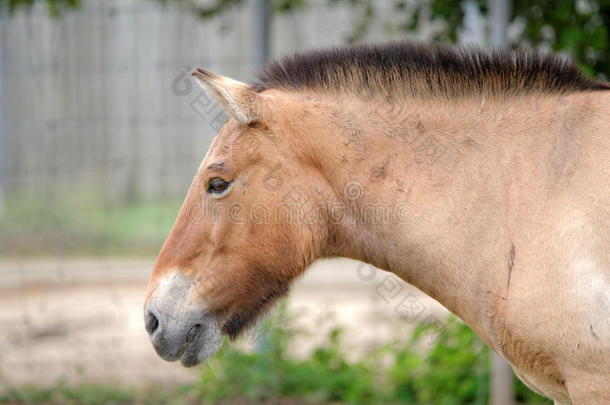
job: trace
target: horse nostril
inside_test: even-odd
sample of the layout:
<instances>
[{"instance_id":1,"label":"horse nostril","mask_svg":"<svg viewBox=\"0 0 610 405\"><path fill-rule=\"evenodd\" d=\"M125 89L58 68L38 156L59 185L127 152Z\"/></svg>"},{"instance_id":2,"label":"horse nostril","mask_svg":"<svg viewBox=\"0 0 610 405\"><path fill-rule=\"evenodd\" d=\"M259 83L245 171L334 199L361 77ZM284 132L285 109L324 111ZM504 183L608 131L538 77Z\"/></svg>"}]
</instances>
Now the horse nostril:
<instances>
[{"instance_id":1,"label":"horse nostril","mask_svg":"<svg viewBox=\"0 0 610 405\"><path fill-rule=\"evenodd\" d=\"M157 317L151 312L147 312L146 318L145 321L145 327L147 332L152 336L154 332L158 329L159 325L159 321Z\"/></svg>"}]
</instances>

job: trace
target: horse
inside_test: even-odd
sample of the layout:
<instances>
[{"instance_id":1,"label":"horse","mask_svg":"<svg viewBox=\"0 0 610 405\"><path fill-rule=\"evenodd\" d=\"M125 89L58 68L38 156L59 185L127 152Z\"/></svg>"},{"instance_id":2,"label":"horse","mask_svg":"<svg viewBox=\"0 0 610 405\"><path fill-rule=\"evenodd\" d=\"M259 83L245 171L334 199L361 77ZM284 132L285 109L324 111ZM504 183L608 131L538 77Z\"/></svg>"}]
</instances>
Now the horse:
<instances>
[{"instance_id":1,"label":"horse","mask_svg":"<svg viewBox=\"0 0 610 405\"><path fill-rule=\"evenodd\" d=\"M431 296L471 327L488 346L504 358L528 387L560 404L610 404L610 84L587 77L566 58L532 51L495 51L400 42L306 51L268 63L251 85L198 68L191 72L199 85L224 107L231 117L214 139L193 180L174 225L157 258L145 295L144 319L153 347L163 359L194 367L218 351L224 334L233 340L290 289L291 282L318 258L349 257L391 272Z\"/></svg>"}]
</instances>

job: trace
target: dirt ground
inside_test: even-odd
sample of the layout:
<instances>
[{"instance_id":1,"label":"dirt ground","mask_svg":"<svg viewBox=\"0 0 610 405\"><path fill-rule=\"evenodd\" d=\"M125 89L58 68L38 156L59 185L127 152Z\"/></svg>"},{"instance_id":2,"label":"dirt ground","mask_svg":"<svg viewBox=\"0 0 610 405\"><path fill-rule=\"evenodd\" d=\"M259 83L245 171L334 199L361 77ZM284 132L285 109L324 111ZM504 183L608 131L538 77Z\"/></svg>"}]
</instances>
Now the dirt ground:
<instances>
[{"instance_id":1,"label":"dirt ground","mask_svg":"<svg viewBox=\"0 0 610 405\"><path fill-rule=\"evenodd\" d=\"M25 384L50 385L61 379L71 382L97 382L134 386L153 383L172 384L194 382L197 377L197 369L184 369L177 363L167 363L156 356L148 340L142 321L142 306L144 292L153 259L105 259L0 260L0 387ZM409 328L419 323L445 319L447 313L438 303L389 274L346 259L336 259L315 263L295 285L288 301L289 312L295 314L298 324L316 333L295 345L295 355L306 355L309 349L325 336L323 325L341 325L346 329L345 344L347 352L356 356L368 347L381 343L396 333L397 325ZM248 345L247 337L239 344ZM321 322L331 316L332 322Z\"/></svg>"}]
</instances>

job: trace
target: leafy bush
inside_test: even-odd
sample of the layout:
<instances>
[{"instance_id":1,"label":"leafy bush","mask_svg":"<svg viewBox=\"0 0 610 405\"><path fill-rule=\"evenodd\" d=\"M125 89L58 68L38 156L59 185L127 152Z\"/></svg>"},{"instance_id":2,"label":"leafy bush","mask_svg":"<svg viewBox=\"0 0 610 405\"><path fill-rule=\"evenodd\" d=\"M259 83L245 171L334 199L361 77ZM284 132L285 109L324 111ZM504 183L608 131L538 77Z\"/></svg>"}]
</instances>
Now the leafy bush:
<instances>
[{"instance_id":1,"label":"leafy bush","mask_svg":"<svg viewBox=\"0 0 610 405\"><path fill-rule=\"evenodd\" d=\"M259 350L255 353L247 353L225 344L218 355L203 367L199 388L200 398L211 402L239 397L251 400L260 400L282 397L301 397L324 402L373 403L378 393L373 380L374 371L365 361L352 363L348 362L340 346L341 329L332 329L324 345L316 348L310 357L304 360L296 360L287 355L288 345L298 332L293 329L285 310L281 309L263 323L262 329L265 333L258 342Z\"/></svg>"},{"instance_id":2,"label":"leafy bush","mask_svg":"<svg viewBox=\"0 0 610 405\"><path fill-rule=\"evenodd\" d=\"M398 340L372 351L358 361L348 361L342 349L341 341L342 329L336 328L331 330L324 344L314 349L312 356L298 361L288 354L288 345L299 332L295 330L285 310L280 309L264 322L263 343L255 353L247 353L225 343L219 355L203 368L197 391L200 398L207 402L240 398L252 401L263 401L271 398L296 397L323 402L357 404L389 404L402 403L450 405L457 404L486 404L489 396L489 350L471 329L455 317L450 317L441 334L435 334L430 324L417 327L410 340ZM517 384L516 397L525 403L551 403L529 391L523 384Z\"/></svg>"},{"instance_id":3,"label":"leafy bush","mask_svg":"<svg viewBox=\"0 0 610 405\"><path fill-rule=\"evenodd\" d=\"M392 383L394 398L409 402L422 403L431 403L443 405L460 404L487 404L489 381L489 362L488 349L470 329L455 317L450 317L445 327L444 332L438 336L433 346L424 353L416 351L415 347L423 338L431 326L423 325L417 328L410 343L395 348L396 358L388 372L388 377Z\"/></svg>"}]
</instances>

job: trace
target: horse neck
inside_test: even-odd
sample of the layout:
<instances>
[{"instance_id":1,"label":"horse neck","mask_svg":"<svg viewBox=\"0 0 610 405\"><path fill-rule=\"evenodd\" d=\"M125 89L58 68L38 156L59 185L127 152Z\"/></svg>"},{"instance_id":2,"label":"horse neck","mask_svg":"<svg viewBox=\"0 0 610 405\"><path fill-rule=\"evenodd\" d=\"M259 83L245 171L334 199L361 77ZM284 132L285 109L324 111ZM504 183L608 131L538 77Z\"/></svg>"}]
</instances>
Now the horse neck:
<instances>
[{"instance_id":1,"label":"horse neck","mask_svg":"<svg viewBox=\"0 0 610 405\"><path fill-rule=\"evenodd\" d=\"M506 285L506 267L511 255L512 238L509 219L517 205L528 202L514 200L512 192L517 180L536 175L536 159L525 159L535 151L545 152L558 128L558 112L570 101L548 96L508 100L477 98L453 100L404 100L393 103L343 99L320 110L327 124L305 137L321 171L335 198L344 209L343 215L330 222L332 239L325 255L350 257L392 272L425 292L467 321L477 319L485 309L486 293ZM531 194L532 202L541 197L543 190Z\"/></svg>"}]
</instances>

